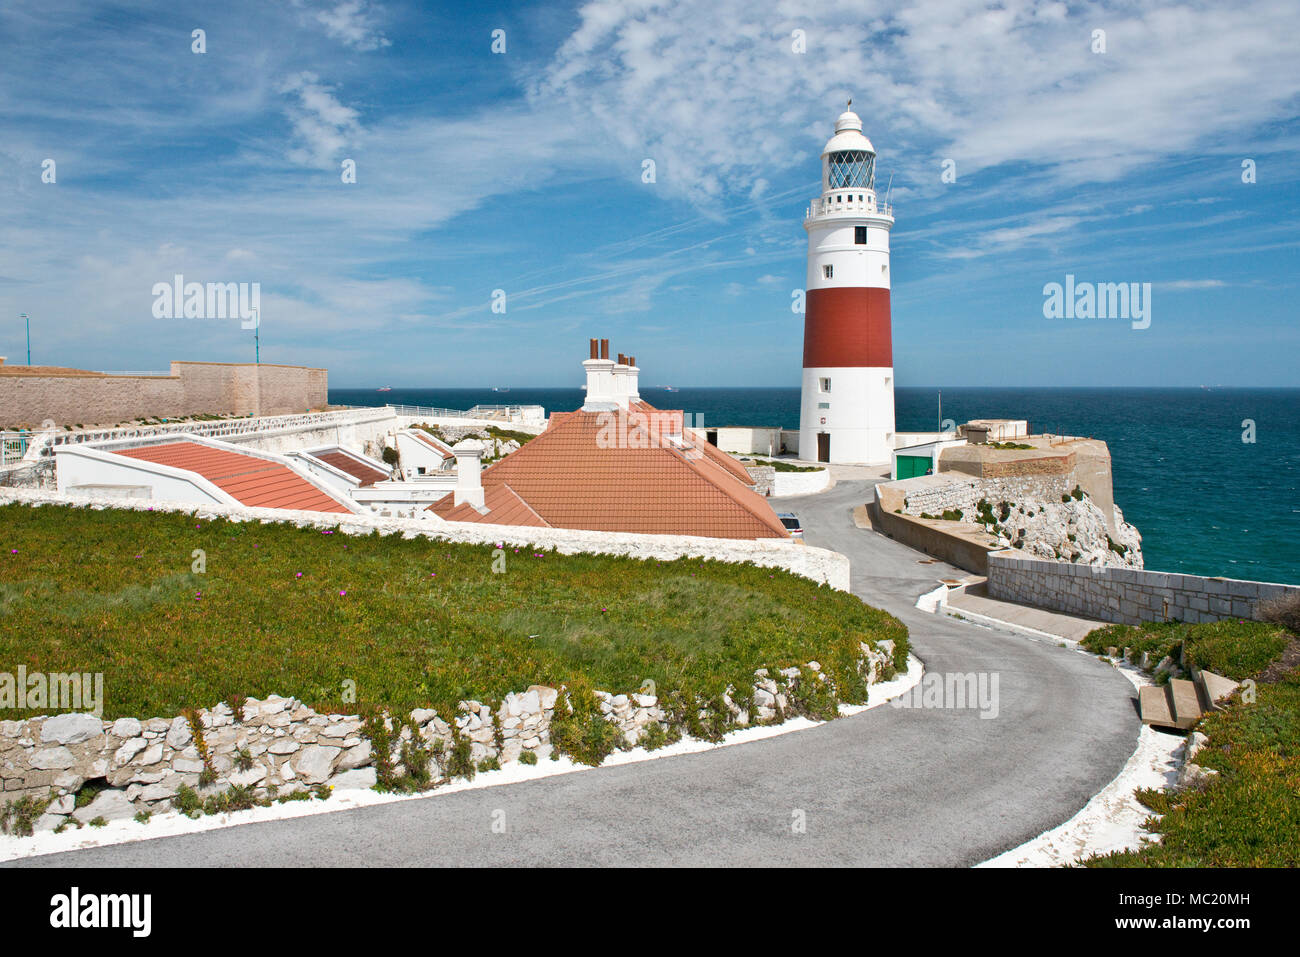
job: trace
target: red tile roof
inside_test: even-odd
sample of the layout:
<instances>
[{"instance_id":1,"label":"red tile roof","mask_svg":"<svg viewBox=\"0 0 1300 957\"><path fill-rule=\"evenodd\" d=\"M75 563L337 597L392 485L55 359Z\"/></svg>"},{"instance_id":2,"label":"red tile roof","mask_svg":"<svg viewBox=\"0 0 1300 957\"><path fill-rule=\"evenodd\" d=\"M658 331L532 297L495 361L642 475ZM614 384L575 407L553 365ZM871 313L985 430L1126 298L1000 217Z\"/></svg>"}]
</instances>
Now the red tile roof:
<instances>
[{"instance_id":1,"label":"red tile roof","mask_svg":"<svg viewBox=\"0 0 1300 957\"><path fill-rule=\"evenodd\" d=\"M390 474L371 465L341 449L336 449L328 452L314 453L313 457L333 467L358 480L361 487L371 487L377 482L390 480Z\"/></svg>"},{"instance_id":2,"label":"red tile roof","mask_svg":"<svg viewBox=\"0 0 1300 957\"><path fill-rule=\"evenodd\" d=\"M194 472L206 479L246 506L348 513L345 506L290 469L275 462L190 441L179 441L115 451L114 454Z\"/></svg>"},{"instance_id":3,"label":"red tile roof","mask_svg":"<svg viewBox=\"0 0 1300 957\"><path fill-rule=\"evenodd\" d=\"M548 523L537 514L508 484L485 486L484 495L487 514L483 514L468 504L454 505L454 493L450 493L432 504L429 509L447 520L540 527L549 527Z\"/></svg>"},{"instance_id":4,"label":"red tile roof","mask_svg":"<svg viewBox=\"0 0 1300 957\"><path fill-rule=\"evenodd\" d=\"M445 444L439 441L430 434L419 429L412 429L408 432L419 441L427 445L441 454L444 459L453 459L454 455Z\"/></svg>"},{"instance_id":5,"label":"red tile roof","mask_svg":"<svg viewBox=\"0 0 1300 957\"><path fill-rule=\"evenodd\" d=\"M554 527L655 534L668 534L747 539L790 537L770 505L749 487L752 482L742 466L702 441L682 450L662 437L680 429L681 411L661 411L640 402L632 410L646 416L580 411L552 414L546 431L481 473L485 489L506 485L544 521ZM487 516L472 510L457 520L496 522L489 504ZM433 509L444 514L439 501Z\"/></svg>"}]
</instances>

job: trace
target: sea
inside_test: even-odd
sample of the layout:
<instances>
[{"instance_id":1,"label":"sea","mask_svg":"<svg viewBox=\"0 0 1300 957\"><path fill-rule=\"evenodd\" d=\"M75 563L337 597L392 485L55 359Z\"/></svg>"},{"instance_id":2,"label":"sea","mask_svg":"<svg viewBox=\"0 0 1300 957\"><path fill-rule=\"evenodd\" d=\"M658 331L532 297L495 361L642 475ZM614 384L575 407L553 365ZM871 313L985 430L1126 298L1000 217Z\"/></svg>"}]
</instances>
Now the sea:
<instances>
[{"instance_id":1,"label":"sea","mask_svg":"<svg viewBox=\"0 0 1300 957\"><path fill-rule=\"evenodd\" d=\"M1126 519L1142 533L1146 567L1154 570L1300 584L1300 435L1300 389L1184 388L897 388L895 392L897 431L937 431L941 417L959 423L977 418L1028 419L1033 431L1086 436L1105 440L1111 450L1114 496ZM698 426L798 426L799 388L667 388L641 386L641 397L658 408L686 410ZM332 404L370 406L397 404L463 409L479 404L537 404L549 412L576 409L585 397L580 388L394 389L385 393L372 389L330 389Z\"/></svg>"}]
</instances>

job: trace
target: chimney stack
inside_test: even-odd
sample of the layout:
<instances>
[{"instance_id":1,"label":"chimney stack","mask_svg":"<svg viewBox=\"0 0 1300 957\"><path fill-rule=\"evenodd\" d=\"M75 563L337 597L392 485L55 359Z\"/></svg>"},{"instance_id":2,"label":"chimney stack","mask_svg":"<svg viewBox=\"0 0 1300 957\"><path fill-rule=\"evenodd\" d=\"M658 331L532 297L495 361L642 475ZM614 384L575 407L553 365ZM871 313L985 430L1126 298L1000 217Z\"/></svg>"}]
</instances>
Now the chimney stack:
<instances>
[{"instance_id":1,"label":"chimney stack","mask_svg":"<svg viewBox=\"0 0 1300 957\"><path fill-rule=\"evenodd\" d=\"M616 408L614 373L616 365L609 357L609 339L591 339L591 357L582 363L586 374L587 389L583 407L583 411L608 411Z\"/></svg>"},{"instance_id":2,"label":"chimney stack","mask_svg":"<svg viewBox=\"0 0 1300 957\"><path fill-rule=\"evenodd\" d=\"M472 439L464 439L452 446L452 451L455 455L457 476L453 501L456 506L467 503L481 512L485 507L484 490L481 481L481 459L485 446L479 441Z\"/></svg>"}]
</instances>

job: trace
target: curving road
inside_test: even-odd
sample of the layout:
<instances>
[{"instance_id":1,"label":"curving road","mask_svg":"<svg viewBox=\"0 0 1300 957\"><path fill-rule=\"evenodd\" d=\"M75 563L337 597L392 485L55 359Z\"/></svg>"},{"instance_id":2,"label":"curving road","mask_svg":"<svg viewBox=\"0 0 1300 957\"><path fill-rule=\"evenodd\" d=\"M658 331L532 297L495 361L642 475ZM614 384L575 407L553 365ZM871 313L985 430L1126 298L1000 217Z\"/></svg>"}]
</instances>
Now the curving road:
<instances>
[{"instance_id":1,"label":"curving road","mask_svg":"<svg viewBox=\"0 0 1300 957\"><path fill-rule=\"evenodd\" d=\"M1136 745L1139 728L1130 684L1115 670L1089 657L1056 646L917 611L912 602L953 570L884 537L852 526L851 508L872 496L872 482L840 482L828 493L780 501L801 515L809 544L830 547L851 557L853 593L895 614L909 626L915 651L931 673L997 672L1001 678L998 718L982 720L977 711L879 708L808 730L707 752L359 809L14 861L15 866L232 866L623 865L966 866L1007 850L1069 818L1118 773ZM492 832L493 813L504 810L506 834ZM792 820L801 810L807 826L795 834Z\"/></svg>"}]
</instances>

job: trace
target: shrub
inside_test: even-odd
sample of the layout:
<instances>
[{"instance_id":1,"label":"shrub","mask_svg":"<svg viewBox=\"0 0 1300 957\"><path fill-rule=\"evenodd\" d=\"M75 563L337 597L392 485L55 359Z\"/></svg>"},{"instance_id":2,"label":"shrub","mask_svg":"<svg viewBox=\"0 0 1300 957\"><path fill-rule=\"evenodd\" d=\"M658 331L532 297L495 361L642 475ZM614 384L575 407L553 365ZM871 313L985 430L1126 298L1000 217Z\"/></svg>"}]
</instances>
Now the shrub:
<instances>
[{"instance_id":1,"label":"shrub","mask_svg":"<svg viewBox=\"0 0 1300 957\"><path fill-rule=\"evenodd\" d=\"M590 685L584 680L576 680L565 686L561 686L560 695L556 702L551 721L551 740L555 752L565 754L578 763L594 766L599 765L616 748L620 735L617 727L605 719L599 707L599 701Z\"/></svg>"},{"instance_id":2,"label":"shrub","mask_svg":"<svg viewBox=\"0 0 1300 957\"><path fill-rule=\"evenodd\" d=\"M1296 636L1300 636L1300 592L1293 592L1284 596L1261 603L1257 610L1258 617L1263 621L1279 625Z\"/></svg>"},{"instance_id":3,"label":"shrub","mask_svg":"<svg viewBox=\"0 0 1300 957\"><path fill-rule=\"evenodd\" d=\"M448 778L462 777L472 781L477 769L472 759L472 743L462 735L459 729L453 720L452 725L451 742L444 757L444 769Z\"/></svg>"},{"instance_id":4,"label":"shrub","mask_svg":"<svg viewBox=\"0 0 1300 957\"><path fill-rule=\"evenodd\" d=\"M518 760L521 764L530 765L536 765L538 761L537 754L531 750L525 750L519 755Z\"/></svg>"},{"instance_id":5,"label":"shrub","mask_svg":"<svg viewBox=\"0 0 1300 957\"><path fill-rule=\"evenodd\" d=\"M9 800L0 811L0 831L6 834L14 834L20 836L32 836L34 828L34 824L46 810L52 801L52 796L44 799L37 799L29 794L16 800Z\"/></svg>"}]
</instances>

